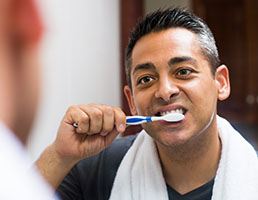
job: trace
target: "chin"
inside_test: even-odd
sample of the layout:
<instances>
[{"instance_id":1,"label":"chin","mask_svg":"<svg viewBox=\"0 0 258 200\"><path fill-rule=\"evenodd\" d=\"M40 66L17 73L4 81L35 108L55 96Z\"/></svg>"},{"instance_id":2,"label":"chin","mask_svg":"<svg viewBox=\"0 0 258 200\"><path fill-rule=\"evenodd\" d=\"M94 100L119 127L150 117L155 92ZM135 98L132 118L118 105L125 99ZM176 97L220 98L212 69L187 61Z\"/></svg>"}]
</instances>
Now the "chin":
<instances>
[{"instance_id":1,"label":"chin","mask_svg":"<svg viewBox=\"0 0 258 200\"><path fill-rule=\"evenodd\" d=\"M173 137L160 137L162 138L157 138L156 141L162 145L168 147L172 148L174 147L178 147L184 145L188 143L189 139L185 138Z\"/></svg>"},{"instance_id":2,"label":"chin","mask_svg":"<svg viewBox=\"0 0 258 200\"><path fill-rule=\"evenodd\" d=\"M162 146L171 147L175 147L183 145L187 143L188 143L189 140L191 140L190 136L188 134L180 132L163 131L159 132L154 132L157 134L151 134L153 133L149 131L145 131L148 132L151 137L153 138L155 142L161 144Z\"/></svg>"}]
</instances>

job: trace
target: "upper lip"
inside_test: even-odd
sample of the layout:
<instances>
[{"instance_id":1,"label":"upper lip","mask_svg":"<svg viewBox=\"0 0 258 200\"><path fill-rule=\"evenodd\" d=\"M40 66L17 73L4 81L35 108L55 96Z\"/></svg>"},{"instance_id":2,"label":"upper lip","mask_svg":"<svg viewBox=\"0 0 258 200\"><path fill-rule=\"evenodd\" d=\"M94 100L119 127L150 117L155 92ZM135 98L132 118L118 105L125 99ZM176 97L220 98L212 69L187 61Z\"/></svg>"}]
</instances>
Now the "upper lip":
<instances>
[{"instance_id":1,"label":"upper lip","mask_svg":"<svg viewBox=\"0 0 258 200\"><path fill-rule=\"evenodd\" d=\"M178 104L173 104L169 105L161 107L154 111L154 113L156 116L161 114L160 113L174 110L181 109L182 109L184 114L186 114L184 113L188 110L183 106Z\"/></svg>"}]
</instances>

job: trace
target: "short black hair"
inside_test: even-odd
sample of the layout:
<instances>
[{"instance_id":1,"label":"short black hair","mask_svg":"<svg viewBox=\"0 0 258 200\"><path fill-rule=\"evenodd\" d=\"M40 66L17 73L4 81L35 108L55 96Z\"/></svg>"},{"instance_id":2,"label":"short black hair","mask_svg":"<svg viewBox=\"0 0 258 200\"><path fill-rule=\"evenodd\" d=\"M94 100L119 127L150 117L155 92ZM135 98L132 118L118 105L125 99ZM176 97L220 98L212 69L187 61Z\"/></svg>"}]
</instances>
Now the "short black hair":
<instances>
[{"instance_id":1,"label":"short black hair","mask_svg":"<svg viewBox=\"0 0 258 200\"><path fill-rule=\"evenodd\" d=\"M198 36L199 41L202 52L207 58L211 66L211 70L214 75L215 69L220 65L220 61L217 48L214 37L211 31L206 23L200 18L185 9L179 8L170 8L163 9L159 9L147 15L142 19L138 21L138 22L130 34L129 41L128 45L126 49L125 62L125 67L127 82L131 88L131 76L130 76L132 60L131 59L133 49L139 39L148 34L153 32L157 32L171 28L184 28L194 33Z\"/></svg>"}]
</instances>

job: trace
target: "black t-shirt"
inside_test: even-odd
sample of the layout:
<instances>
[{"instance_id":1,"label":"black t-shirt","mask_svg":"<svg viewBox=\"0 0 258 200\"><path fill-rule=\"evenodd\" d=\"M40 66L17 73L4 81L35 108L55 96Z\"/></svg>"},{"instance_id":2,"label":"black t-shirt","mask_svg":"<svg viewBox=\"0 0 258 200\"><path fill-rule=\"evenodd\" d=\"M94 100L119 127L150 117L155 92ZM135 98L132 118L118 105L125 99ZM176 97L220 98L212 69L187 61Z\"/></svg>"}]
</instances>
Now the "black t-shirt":
<instances>
[{"instance_id":1,"label":"black t-shirt","mask_svg":"<svg viewBox=\"0 0 258 200\"><path fill-rule=\"evenodd\" d=\"M167 188L169 199L176 200L211 200L212 195L212 191L214 183L214 179L212 179L212 180L205 184L187 193L182 195L175 190L169 186L167 184Z\"/></svg>"},{"instance_id":2,"label":"black t-shirt","mask_svg":"<svg viewBox=\"0 0 258 200\"><path fill-rule=\"evenodd\" d=\"M124 156L134 141L136 136L127 136L129 137L120 138L114 141L111 146L106 149L96 156L91 157L83 160L78 163L69 173L64 179L57 190L58 196L63 200L108 200L110 195L116 173L121 162ZM205 200L211 199L213 183L211 184L210 182L203 186L185 195L181 195L169 187L167 187L169 199L182 200L190 199L192 200L191 195L195 197L200 194L205 190L209 191L206 197L198 199ZM199 198L194 198L196 200Z\"/></svg>"}]
</instances>

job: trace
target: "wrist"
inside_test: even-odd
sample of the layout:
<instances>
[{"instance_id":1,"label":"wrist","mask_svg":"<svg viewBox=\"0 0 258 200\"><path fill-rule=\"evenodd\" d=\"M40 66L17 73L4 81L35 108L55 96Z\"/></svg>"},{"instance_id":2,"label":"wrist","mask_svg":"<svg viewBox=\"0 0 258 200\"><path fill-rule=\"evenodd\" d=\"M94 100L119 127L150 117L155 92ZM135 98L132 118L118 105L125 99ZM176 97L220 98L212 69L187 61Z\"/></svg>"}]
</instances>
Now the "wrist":
<instances>
[{"instance_id":1,"label":"wrist","mask_svg":"<svg viewBox=\"0 0 258 200\"><path fill-rule=\"evenodd\" d=\"M55 143L51 144L48 148L49 148L49 152L52 154L53 158L55 161L57 166L61 167L62 168L66 169L70 171L70 170L80 159L75 158L77 157L71 156L60 152L57 147Z\"/></svg>"},{"instance_id":2,"label":"wrist","mask_svg":"<svg viewBox=\"0 0 258 200\"><path fill-rule=\"evenodd\" d=\"M52 187L57 188L63 179L69 172L74 165L79 161L71 158L60 155L56 149L55 144L52 144L46 148L38 159L35 164L39 171L46 180Z\"/></svg>"}]
</instances>

